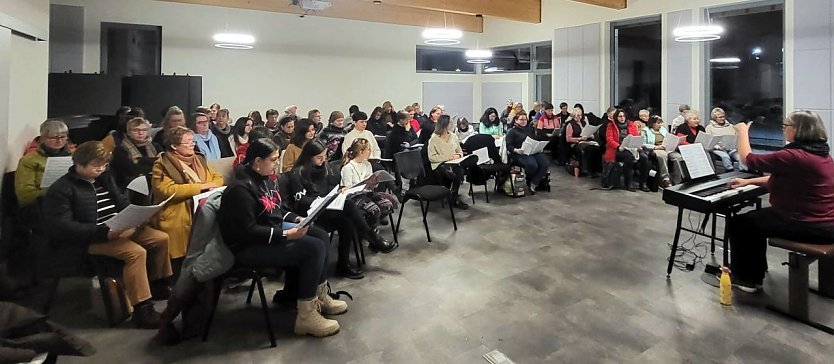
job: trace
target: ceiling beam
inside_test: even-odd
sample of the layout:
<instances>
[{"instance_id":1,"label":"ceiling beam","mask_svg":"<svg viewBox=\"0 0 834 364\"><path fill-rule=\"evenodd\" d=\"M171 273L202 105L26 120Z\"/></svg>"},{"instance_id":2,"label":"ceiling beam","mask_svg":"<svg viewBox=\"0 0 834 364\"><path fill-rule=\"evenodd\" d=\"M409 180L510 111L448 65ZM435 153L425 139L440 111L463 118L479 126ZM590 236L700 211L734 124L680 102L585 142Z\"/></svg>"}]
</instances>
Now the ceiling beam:
<instances>
[{"instance_id":1,"label":"ceiling beam","mask_svg":"<svg viewBox=\"0 0 834 364\"><path fill-rule=\"evenodd\" d=\"M541 0L514 0L510 1L504 0L381 0L383 5L390 5L413 8L470 15L479 15L488 16L530 23L541 23Z\"/></svg>"},{"instance_id":2,"label":"ceiling beam","mask_svg":"<svg viewBox=\"0 0 834 364\"><path fill-rule=\"evenodd\" d=\"M331 2L332 6L322 11L307 13L308 16L314 16L347 19L382 23L426 27L442 27L445 21L450 27L454 27L463 31L479 33L483 33L483 18L472 15L449 13L445 15L441 12L423 9L407 9L391 5L374 5L371 1L359 0L337 0ZM297 6L291 6L289 0L284 1L274 0L156 0L161 1L254 10L303 15L305 11Z\"/></svg>"},{"instance_id":3,"label":"ceiling beam","mask_svg":"<svg viewBox=\"0 0 834 364\"><path fill-rule=\"evenodd\" d=\"M573 0L573 1L604 7L613 9L618 10L627 9L627 0Z\"/></svg>"}]
</instances>

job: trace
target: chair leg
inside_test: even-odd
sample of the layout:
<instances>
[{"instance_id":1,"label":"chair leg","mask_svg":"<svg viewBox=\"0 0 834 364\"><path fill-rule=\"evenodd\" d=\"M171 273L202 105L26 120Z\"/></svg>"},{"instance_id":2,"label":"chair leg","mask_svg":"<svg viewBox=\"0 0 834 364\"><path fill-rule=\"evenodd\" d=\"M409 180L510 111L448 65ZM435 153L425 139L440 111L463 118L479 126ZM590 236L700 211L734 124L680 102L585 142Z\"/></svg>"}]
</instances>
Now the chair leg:
<instances>
[{"instance_id":1,"label":"chair leg","mask_svg":"<svg viewBox=\"0 0 834 364\"><path fill-rule=\"evenodd\" d=\"M360 247L362 244L361 240L358 236L354 236L352 240L352 243L355 257L357 266L361 267L362 263L360 259ZM342 244L341 240L339 243Z\"/></svg>"},{"instance_id":2,"label":"chair leg","mask_svg":"<svg viewBox=\"0 0 834 364\"><path fill-rule=\"evenodd\" d=\"M270 341L270 347L277 347L275 336L272 325L267 302L264 291L263 286L260 275L256 271L253 275L253 280L257 282L257 286L261 302L262 309L266 326Z\"/></svg>"},{"instance_id":3,"label":"chair leg","mask_svg":"<svg viewBox=\"0 0 834 364\"><path fill-rule=\"evenodd\" d=\"M49 292L47 299L45 303L42 311L44 315L48 314L54 301L55 296L59 285L60 278L54 278L48 288Z\"/></svg>"},{"instance_id":4,"label":"chair leg","mask_svg":"<svg viewBox=\"0 0 834 364\"><path fill-rule=\"evenodd\" d=\"M471 183L469 183L469 194L472 200L472 204L474 205L475 204L475 200L473 184Z\"/></svg>"},{"instance_id":5,"label":"chair leg","mask_svg":"<svg viewBox=\"0 0 834 364\"><path fill-rule=\"evenodd\" d=\"M247 305L251 303L252 297L257 284L260 283L253 279L253 281L251 285L250 286L246 301ZM253 276L257 274L259 277L260 275L253 271Z\"/></svg>"},{"instance_id":6,"label":"chair leg","mask_svg":"<svg viewBox=\"0 0 834 364\"><path fill-rule=\"evenodd\" d=\"M404 208L405 204L409 201L406 199L404 199L401 204L400 206L400 210L399 214L395 231L395 234L398 234Z\"/></svg>"},{"instance_id":7,"label":"chair leg","mask_svg":"<svg viewBox=\"0 0 834 364\"><path fill-rule=\"evenodd\" d=\"M427 237L427 242L431 244L431 239L428 225L427 220L427 215L430 202L431 201L426 201L425 205L421 199L420 203L421 205L422 219L426 233Z\"/></svg>"},{"instance_id":8,"label":"chair leg","mask_svg":"<svg viewBox=\"0 0 834 364\"><path fill-rule=\"evenodd\" d=\"M398 240L397 232L394 227L393 214L389 214L388 216L390 225L391 225L392 233L394 241L394 242L397 246L399 245Z\"/></svg>"},{"instance_id":9,"label":"chair leg","mask_svg":"<svg viewBox=\"0 0 834 364\"><path fill-rule=\"evenodd\" d=\"M101 274L101 269L96 269L98 274L97 275L98 278L106 316L107 316L107 320L110 327L115 327L116 324L113 319L113 309L111 301L108 297L106 292L107 288L105 278ZM116 293L118 294L118 290Z\"/></svg>"},{"instance_id":10,"label":"chair leg","mask_svg":"<svg viewBox=\"0 0 834 364\"><path fill-rule=\"evenodd\" d=\"M487 183L484 184L485 194L485 198L487 203L489 203L489 198Z\"/></svg>"},{"instance_id":11,"label":"chair leg","mask_svg":"<svg viewBox=\"0 0 834 364\"><path fill-rule=\"evenodd\" d=\"M217 307L222 289L223 282L223 278L217 278L210 284L213 284L214 291L212 292L213 296L212 305L210 308L206 323L205 323L203 332L202 337L202 341L206 342L208 338L210 330Z\"/></svg>"},{"instance_id":12,"label":"chair leg","mask_svg":"<svg viewBox=\"0 0 834 364\"><path fill-rule=\"evenodd\" d=\"M451 195L450 197L450 202L449 206L450 212L452 218L454 230L457 231L457 226L455 217L454 212L451 201Z\"/></svg>"}]
</instances>

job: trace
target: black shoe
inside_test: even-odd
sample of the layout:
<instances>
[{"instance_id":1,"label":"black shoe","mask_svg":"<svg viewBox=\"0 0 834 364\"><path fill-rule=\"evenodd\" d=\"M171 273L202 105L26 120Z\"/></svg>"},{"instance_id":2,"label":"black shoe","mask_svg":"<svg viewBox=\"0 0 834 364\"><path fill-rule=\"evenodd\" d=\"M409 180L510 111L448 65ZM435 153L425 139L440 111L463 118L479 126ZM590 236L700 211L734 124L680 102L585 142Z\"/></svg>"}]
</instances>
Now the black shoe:
<instances>
[{"instance_id":1,"label":"black shoe","mask_svg":"<svg viewBox=\"0 0 834 364\"><path fill-rule=\"evenodd\" d=\"M626 187L625 189L630 192L636 192L636 189L632 186L628 186L630 187Z\"/></svg>"},{"instance_id":2,"label":"black shoe","mask_svg":"<svg viewBox=\"0 0 834 364\"><path fill-rule=\"evenodd\" d=\"M161 279L150 283L150 289L152 297L154 301L168 300L171 294L171 289L169 285L168 279Z\"/></svg>"},{"instance_id":3,"label":"black shoe","mask_svg":"<svg viewBox=\"0 0 834 364\"><path fill-rule=\"evenodd\" d=\"M382 217L379 222L379 225L385 226L389 225L389 222L387 218L386 217Z\"/></svg>"},{"instance_id":4,"label":"black shoe","mask_svg":"<svg viewBox=\"0 0 834 364\"><path fill-rule=\"evenodd\" d=\"M144 301L134 306L134 311L132 315L131 320L136 327L142 329L158 329L160 325L160 314L154 310L153 304L149 301Z\"/></svg>"},{"instance_id":5,"label":"black shoe","mask_svg":"<svg viewBox=\"0 0 834 364\"><path fill-rule=\"evenodd\" d=\"M640 190L644 192L650 192L650 190L645 183L641 183L639 187Z\"/></svg>"},{"instance_id":6,"label":"black shoe","mask_svg":"<svg viewBox=\"0 0 834 364\"><path fill-rule=\"evenodd\" d=\"M364 274L361 270L354 268L349 265L340 265L337 269L337 274L343 277L356 280L364 278Z\"/></svg>"},{"instance_id":7,"label":"black shoe","mask_svg":"<svg viewBox=\"0 0 834 364\"><path fill-rule=\"evenodd\" d=\"M469 205L460 199L458 199L451 205L455 208L457 208L463 210L467 210L469 209Z\"/></svg>"},{"instance_id":8,"label":"black shoe","mask_svg":"<svg viewBox=\"0 0 834 364\"><path fill-rule=\"evenodd\" d=\"M388 241L380 236L376 233L373 233L368 236L369 248L373 253L379 252L384 254L388 254L394 250L398 247L395 243Z\"/></svg>"},{"instance_id":9,"label":"black shoe","mask_svg":"<svg viewBox=\"0 0 834 364\"><path fill-rule=\"evenodd\" d=\"M297 293L291 293L284 290L279 290L274 293L272 300L272 302L282 308L289 310L296 310L297 298L298 300Z\"/></svg>"}]
</instances>

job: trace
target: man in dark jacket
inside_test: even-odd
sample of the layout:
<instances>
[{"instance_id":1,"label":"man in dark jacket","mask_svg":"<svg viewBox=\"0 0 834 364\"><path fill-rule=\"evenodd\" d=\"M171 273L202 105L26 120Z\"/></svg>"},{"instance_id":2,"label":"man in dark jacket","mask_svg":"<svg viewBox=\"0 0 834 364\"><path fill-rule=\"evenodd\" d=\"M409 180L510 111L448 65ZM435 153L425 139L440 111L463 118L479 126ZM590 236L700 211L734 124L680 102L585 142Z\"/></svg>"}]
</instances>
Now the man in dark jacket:
<instances>
[{"instance_id":1,"label":"man in dark jacket","mask_svg":"<svg viewBox=\"0 0 834 364\"><path fill-rule=\"evenodd\" d=\"M167 279L172 273L168 252L168 236L163 232L147 227L117 231L112 230L104 223L128 205L127 200L119 191L109 173L105 173L111 155L99 141L89 141L80 145L73 156L74 164L65 175L49 187L44 203L44 215L53 241L72 248L73 257L55 257L55 259L72 258L81 265L87 254L106 256L125 261L122 278L128 298L134 309L132 320L138 328L154 329L158 327L159 315L154 309L151 300L153 286L154 299L167 299L168 290Z\"/></svg>"}]
</instances>

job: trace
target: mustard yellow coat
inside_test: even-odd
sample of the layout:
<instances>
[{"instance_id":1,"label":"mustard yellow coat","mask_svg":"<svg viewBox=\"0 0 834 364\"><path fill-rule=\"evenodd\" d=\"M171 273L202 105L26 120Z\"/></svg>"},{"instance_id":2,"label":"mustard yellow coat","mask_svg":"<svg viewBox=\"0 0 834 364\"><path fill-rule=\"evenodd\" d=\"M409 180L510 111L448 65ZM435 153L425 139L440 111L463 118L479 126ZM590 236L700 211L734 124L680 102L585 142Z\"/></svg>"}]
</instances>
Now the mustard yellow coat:
<instances>
[{"instance_id":1,"label":"mustard yellow coat","mask_svg":"<svg viewBox=\"0 0 834 364\"><path fill-rule=\"evenodd\" d=\"M173 194L174 198L165 205L151 220L151 226L168 234L169 238L169 255L171 259L184 257L187 249L192 221L192 213L193 209L192 197L201 193L200 184L186 183L177 171L176 167L166 158L160 156L153 165L151 183L153 190L154 203L160 203ZM221 187L224 183L223 177L209 167L204 156L197 155L206 172L206 183L212 183Z\"/></svg>"}]
</instances>

